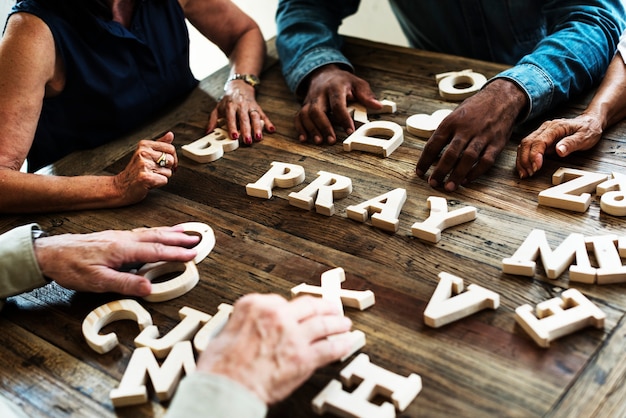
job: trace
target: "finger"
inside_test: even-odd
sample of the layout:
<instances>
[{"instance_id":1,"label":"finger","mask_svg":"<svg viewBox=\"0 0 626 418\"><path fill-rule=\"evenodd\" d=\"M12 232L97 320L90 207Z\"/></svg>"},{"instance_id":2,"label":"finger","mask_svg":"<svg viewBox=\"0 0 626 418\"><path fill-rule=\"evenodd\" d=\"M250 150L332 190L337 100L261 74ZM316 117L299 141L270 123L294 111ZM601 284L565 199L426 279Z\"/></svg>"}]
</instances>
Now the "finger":
<instances>
[{"instance_id":1,"label":"finger","mask_svg":"<svg viewBox=\"0 0 626 418\"><path fill-rule=\"evenodd\" d=\"M311 346L312 357L317 368L324 366L340 359L347 355L353 348L352 345L354 343L350 334L345 334L343 335L337 335L332 338L316 340Z\"/></svg>"},{"instance_id":2,"label":"finger","mask_svg":"<svg viewBox=\"0 0 626 418\"><path fill-rule=\"evenodd\" d=\"M458 137L454 137L447 146L441 156L434 168L429 178L429 183L431 187L439 187L444 185L445 178L451 171L461 156L466 144L466 140ZM469 164L470 157L465 161Z\"/></svg>"},{"instance_id":3,"label":"finger","mask_svg":"<svg viewBox=\"0 0 626 418\"><path fill-rule=\"evenodd\" d=\"M353 133L355 129L354 122L347 107L347 100L345 94L330 94L329 100L330 112L332 113L334 121L339 125L349 134ZM320 129L327 138L330 136L335 137L335 134L331 124Z\"/></svg>"},{"instance_id":4,"label":"finger","mask_svg":"<svg viewBox=\"0 0 626 418\"><path fill-rule=\"evenodd\" d=\"M272 133L276 132L276 128L275 126L267 115L262 111L261 112L264 127L267 131L268 132Z\"/></svg>"},{"instance_id":5,"label":"finger","mask_svg":"<svg viewBox=\"0 0 626 418\"><path fill-rule=\"evenodd\" d=\"M161 261L179 261L183 262L191 260L197 255L197 250L190 248L186 248L176 245L169 245L158 242L142 242L133 244L126 244L123 249L122 260L123 264L138 263L149 263Z\"/></svg>"},{"instance_id":6,"label":"finger","mask_svg":"<svg viewBox=\"0 0 626 418\"><path fill-rule=\"evenodd\" d=\"M317 315L306 318L300 322L301 329L306 339L307 340L312 342L349 331L352 325L351 319L340 314L334 314L332 315Z\"/></svg>"},{"instance_id":7,"label":"finger","mask_svg":"<svg viewBox=\"0 0 626 418\"><path fill-rule=\"evenodd\" d=\"M105 292L112 292L130 296L134 296L143 297L148 296L151 292L151 283L149 279L132 273L119 272L107 268L101 278L100 286L93 291L104 293Z\"/></svg>"},{"instance_id":8,"label":"finger","mask_svg":"<svg viewBox=\"0 0 626 418\"><path fill-rule=\"evenodd\" d=\"M472 182L481 176L489 170L494 164L498 155L500 154L501 150L494 146L488 145L483 155L479 158L477 163L472 167L466 175L464 179L460 179L458 184L465 185Z\"/></svg>"},{"instance_id":9,"label":"finger","mask_svg":"<svg viewBox=\"0 0 626 418\"><path fill-rule=\"evenodd\" d=\"M197 235L185 233L185 231L173 229L176 227L160 227L156 228L152 228L139 231L130 231L137 242L156 242L168 245L188 247L195 245L200 241L201 237Z\"/></svg>"},{"instance_id":10,"label":"finger","mask_svg":"<svg viewBox=\"0 0 626 418\"><path fill-rule=\"evenodd\" d=\"M169 131L166 133L161 137L156 139L156 142L162 143L166 143L170 144L172 143L174 139L174 135L173 132Z\"/></svg>"},{"instance_id":11,"label":"finger","mask_svg":"<svg viewBox=\"0 0 626 418\"><path fill-rule=\"evenodd\" d=\"M218 127L219 114L218 107L214 108L210 115L206 131L206 134L208 134ZM232 138L235 139L237 138Z\"/></svg>"},{"instance_id":12,"label":"finger","mask_svg":"<svg viewBox=\"0 0 626 418\"><path fill-rule=\"evenodd\" d=\"M302 122L302 113L298 112L294 120L294 123L296 131L298 135L298 140L301 142L306 142L307 138L307 133Z\"/></svg>"},{"instance_id":13,"label":"finger","mask_svg":"<svg viewBox=\"0 0 626 418\"><path fill-rule=\"evenodd\" d=\"M309 111L310 120L314 127L313 130L318 133L314 137L314 141L316 144L320 144L324 142L324 140L331 145L336 142L336 137L334 129L330 120L325 110L319 107L314 107L310 113Z\"/></svg>"},{"instance_id":14,"label":"finger","mask_svg":"<svg viewBox=\"0 0 626 418\"><path fill-rule=\"evenodd\" d=\"M229 134L232 139L239 139L240 135L237 124L237 106L229 102L226 108L225 115L227 123L227 130ZM242 141L243 139L243 135L241 135Z\"/></svg>"},{"instance_id":15,"label":"finger","mask_svg":"<svg viewBox=\"0 0 626 418\"><path fill-rule=\"evenodd\" d=\"M468 176L473 171L474 171L473 175L476 175L476 170L480 169L485 171L491 166L487 160L482 158L485 141L483 139L475 138L462 150L459 157L449 170L451 170L444 186L446 191L451 192L455 191L459 185L469 182Z\"/></svg>"},{"instance_id":16,"label":"finger","mask_svg":"<svg viewBox=\"0 0 626 418\"><path fill-rule=\"evenodd\" d=\"M317 128L317 125L313 122L311 118L311 114L310 107L307 106L301 110L298 116L302 127L306 137L311 139L313 143L317 144L321 144L323 138Z\"/></svg>"},{"instance_id":17,"label":"finger","mask_svg":"<svg viewBox=\"0 0 626 418\"><path fill-rule=\"evenodd\" d=\"M335 304L321 298L307 295L303 295L289 301L288 308L291 317L292 317L298 322L300 322L314 316L323 315L343 315L341 309Z\"/></svg>"},{"instance_id":18,"label":"finger","mask_svg":"<svg viewBox=\"0 0 626 418\"><path fill-rule=\"evenodd\" d=\"M419 177L423 177L439 156L441 152L448 143L448 132L438 128L433 134L426 143L416 166L416 173Z\"/></svg>"}]
</instances>

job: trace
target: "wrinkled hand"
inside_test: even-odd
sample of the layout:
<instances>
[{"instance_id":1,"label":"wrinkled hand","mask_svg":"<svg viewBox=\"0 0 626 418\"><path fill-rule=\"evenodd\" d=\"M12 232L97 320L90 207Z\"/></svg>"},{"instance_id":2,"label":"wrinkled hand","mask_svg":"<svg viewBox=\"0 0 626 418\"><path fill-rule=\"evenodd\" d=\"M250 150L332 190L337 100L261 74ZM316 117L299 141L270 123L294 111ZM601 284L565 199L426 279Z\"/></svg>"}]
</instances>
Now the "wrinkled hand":
<instances>
[{"instance_id":1,"label":"wrinkled hand","mask_svg":"<svg viewBox=\"0 0 626 418\"><path fill-rule=\"evenodd\" d=\"M444 186L445 190L449 192L456 190L459 186L471 182L487 171L494 163L510 137L517 117L527 105L526 95L511 82L504 80L496 80L486 85L483 89L460 104L439 126L428 141L416 166L416 174L422 178L441 154L428 180L432 187Z\"/></svg>"},{"instance_id":2,"label":"wrinkled hand","mask_svg":"<svg viewBox=\"0 0 626 418\"><path fill-rule=\"evenodd\" d=\"M251 145L255 141L261 141L263 136L263 127L269 132L275 132L275 127L256 101L254 88L246 83L242 80L232 80L227 85L227 89L224 95L216 107L211 113L207 129L207 133L213 131L218 125L218 120L225 117L227 124L227 129L232 139L239 139L241 134L241 141L247 145Z\"/></svg>"},{"instance_id":3,"label":"wrinkled hand","mask_svg":"<svg viewBox=\"0 0 626 418\"><path fill-rule=\"evenodd\" d=\"M350 72L331 64L318 69L311 74L307 93L302 106L295 119L295 125L299 141L304 142L310 139L316 144L320 144L325 141L329 144L334 144L337 140L333 125L335 123L344 129L348 135L354 132L355 126L347 107L348 103L356 101L371 109L381 109L382 105L376 98L368 83Z\"/></svg>"},{"instance_id":4,"label":"wrinkled hand","mask_svg":"<svg viewBox=\"0 0 626 418\"><path fill-rule=\"evenodd\" d=\"M87 234L67 234L38 238L34 245L36 258L43 274L65 288L80 291L100 293L111 292L134 296L148 296L152 290L149 279L135 274L117 271L125 265L163 261L178 261L183 262L191 260L196 256L196 250L190 248L199 241L199 237L185 233L183 227L173 227L143 228L130 231L118 231L112 230Z\"/></svg>"},{"instance_id":5,"label":"wrinkled hand","mask_svg":"<svg viewBox=\"0 0 626 418\"><path fill-rule=\"evenodd\" d=\"M211 341L198 360L197 371L224 375L248 388L267 404L273 404L285 398L310 377L317 368L339 359L348 353L351 345L348 338L337 337L329 340L328 336L349 331L351 327L351 320L341 314L334 305L322 299L309 296L302 296L289 301L275 294L262 295L252 294L243 297L235 303L232 315L221 333Z\"/></svg>"},{"instance_id":6,"label":"wrinkled hand","mask_svg":"<svg viewBox=\"0 0 626 418\"><path fill-rule=\"evenodd\" d=\"M533 175L543 166L543 156L556 152L559 157L564 157L576 151L590 149L598 143L603 132L599 117L589 114L582 114L575 118L569 119L558 119L545 122L536 130L523 139L518 148L516 165L520 178L525 178Z\"/></svg>"},{"instance_id":7,"label":"wrinkled hand","mask_svg":"<svg viewBox=\"0 0 626 418\"><path fill-rule=\"evenodd\" d=\"M129 163L124 170L114 177L114 185L117 191L117 195L120 196L119 206L126 205L138 202L145 198L148 193L151 189L161 187L167 184L169 179L178 166L178 159L174 145L171 144L174 138L173 132L169 132L155 141L149 140L141 140ZM158 161L164 154L165 162L164 166L159 165Z\"/></svg>"}]
</instances>

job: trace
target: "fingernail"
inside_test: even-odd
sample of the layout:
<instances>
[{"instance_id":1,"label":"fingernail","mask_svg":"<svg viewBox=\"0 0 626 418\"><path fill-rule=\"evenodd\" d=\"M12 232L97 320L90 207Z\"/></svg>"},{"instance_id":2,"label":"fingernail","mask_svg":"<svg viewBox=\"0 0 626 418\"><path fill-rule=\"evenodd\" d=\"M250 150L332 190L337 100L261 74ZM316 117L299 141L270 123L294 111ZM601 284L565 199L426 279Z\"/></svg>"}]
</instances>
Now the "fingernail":
<instances>
[{"instance_id":1,"label":"fingernail","mask_svg":"<svg viewBox=\"0 0 626 418\"><path fill-rule=\"evenodd\" d=\"M244 143L249 145L252 144L252 138L250 136L246 136L244 139Z\"/></svg>"},{"instance_id":2,"label":"fingernail","mask_svg":"<svg viewBox=\"0 0 626 418\"><path fill-rule=\"evenodd\" d=\"M277 129L273 126L269 126L268 129L268 130L270 133L274 133L276 130Z\"/></svg>"},{"instance_id":3,"label":"fingernail","mask_svg":"<svg viewBox=\"0 0 626 418\"><path fill-rule=\"evenodd\" d=\"M567 147L564 145L560 145L557 147L561 154L565 154L567 151Z\"/></svg>"},{"instance_id":4,"label":"fingernail","mask_svg":"<svg viewBox=\"0 0 626 418\"><path fill-rule=\"evenodd\" d=\"M536 172L538 168L536 163L533 163L532 166L532 173Z\"/></svg>"},{"instance_id":5,"label":"fingernail","mask_svg":"<svg viewBox=\"0 0 626 418\"><path fill-rule=\"evenodd\" d=\"M447 182L445 185L445 189L450 192L455 191L457 187L457 185L453 182Z\"/></svg>"},{"instance_id":6,"label":"fingernail","mask_svg":"<svg viewBox=\"0 0 626 418\"><path fill-rule=\"evenodd\" d=\"M434 179L429 179L429 185L434 188L438 187L438 182Z\"/></svg>"},{"instance_id":7,"label":"fingernail","mask_svg":"<svg viewBox=\"0 0 626 418\"><path fill-rule=\"evenodd\" d=\"M231 134L232 139L237 140L239 138L239 134L236 132L235 132Z\"/></svg>"},{"instance_id":8,"label":"fingernail","mask_svg":"<svg viewBox=\"0 0 626 418\"><path fill-rule=\"evenodd\" d=\"M424 175L424 174L421 170L417 169L415 171L417 176L419 177L423 177Z\"/></svg>"},{"instance_id":9,"label":"fingernail","mask_svg":"<svg viewBox=\"0 0 626 418\"><path fill-rule=\"evenodd\" d=\"M256 133L255 136L255 137L257 140L261 140L262 139L262 135L260 133Z\"/></svg>"},{"instance_id":10,"label":"fingernail","mask_svg":"<svg viewBox=\"0 0 626 418\"><path fill-rule=\"evenodd\" d=\"M520 170L519 172L518 170L518 174L520 178L520 179L524 179L525 175L525 173Z\"/></svg>"}]
</instances>

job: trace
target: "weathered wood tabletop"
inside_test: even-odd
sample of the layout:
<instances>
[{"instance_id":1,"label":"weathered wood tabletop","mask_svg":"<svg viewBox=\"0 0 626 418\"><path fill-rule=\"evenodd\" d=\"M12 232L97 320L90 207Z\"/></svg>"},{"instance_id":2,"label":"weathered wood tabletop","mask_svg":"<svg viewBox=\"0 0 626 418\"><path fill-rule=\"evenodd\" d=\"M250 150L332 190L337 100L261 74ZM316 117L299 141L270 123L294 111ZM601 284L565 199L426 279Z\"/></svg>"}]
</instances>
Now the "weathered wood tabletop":
<instances>
[{"instance_id":1,"label":"weathered wood tabletop","mask_svg":"<svg viewBox=\"0 0 626 418\"><path fill-rule=\"evenodd\" d=\"M626 122L610 130L596 149L562 160L548 159L543 170L531 180L520 180L514 170L516 146L523 133L539 121L518 130L488 175L450 195L431 188L413 173L425 141L405 132L405 142L387 158L360 151L344 152L340 141L332 147L298 143L292 121L299 105L286 87L270 41L270 58L257 99L278 129L251 147L243 146L212 163L198 164L179 154L180 167L166 187L151 192L145 201L126 208L0 217L0 232L33 220L53 234L168 225L197 220L213 227L217 246L199 266L201 282L188 294L164 303L140 302L151 314L162 335L179 322L178 311L185 305L213 315L220 303L230 303L250 292L275 292L290 298L290 289L301 283L319 285L321 273L339 266L347 272L343 288L374 291L376 304L367 310L345 309L355 328L364 332L368 341L362 351L376 364L402 376L421 375L424 389L400 416L421 417L555 417L626 416L626 286L571 283L567 271L555 280L547 279L540 263L534 278L503 274L502 259L512 256L533 229L543 229L554 249L573 231L589 236L621 234L623 219L603 213L595 194L588 212L578 213L538 205L538 193L551 186L551 173L562 166L609 174L623 169L626 146ZM9 299L0 316L0 379L2 390L31 416L120 417L162 416L167 407L151 393L152 401L139 407L113 408L108 393L119 384L134 347L137 325L127 320L108 326L118 334L121 345L103 356L90 349L81 334L81 322L90 311L106 302L123 298L118 295L81 294L52 285ZM440 98L434 74L470 68L490 78L504 67L500 65L351 39L344 50L361 76L369 81L378 97L396 101L397 113L377 115L376 119L393 121L404 127L407 116L458 105ZM202 137L209 113L220 96L228 70L224 69L206 79L186 101L157 118L153 124L106 147L69 156L49 169L58 174L115 173L124 166L139 139L155 137L168 129L174 131L176 148ZM556 297L567 287L580 290L606 314L605 329L587 328L557 340L541 349L515 321L515 308ZM423 312L437 285L439 272L448 272L500 294L500 308L485 310L437 329L425 326ZM290 205L286 196L310 183L323 170L352 178L353 193L335 202L336 213L329 217ZM394 234L348 218L345 209L397 188L405 188L408 198L401 210L399 231ZM411 225L429 217L428 196L446 197L450 210L470 205L477 209L477 219L445 230L439 243L429 243L411 236ZM322 368L287 400L270 408L271 417L314 417L311 401L331 379L336 379L347 362ZM244 186L259 179L274 161L297 164L305 168L306 182L290 189L275 189L271 199L249 197ZM562 107L549 116L576 115L590 95Z\"/></svg>"}]
</instances>

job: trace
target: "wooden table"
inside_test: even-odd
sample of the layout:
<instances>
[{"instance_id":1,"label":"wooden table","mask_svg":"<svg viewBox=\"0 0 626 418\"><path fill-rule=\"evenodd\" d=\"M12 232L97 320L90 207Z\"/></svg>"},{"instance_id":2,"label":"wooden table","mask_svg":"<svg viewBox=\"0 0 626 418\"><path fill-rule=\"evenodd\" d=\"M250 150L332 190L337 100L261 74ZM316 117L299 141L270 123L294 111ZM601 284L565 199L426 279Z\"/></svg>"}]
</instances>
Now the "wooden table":
<instances>
[{"instance_id":1,"label":"wooden table","mask_svg":"<svg viewBox=\"0 0 626 418\"><path fill-rule=\"evenodd\" d=\"M513 170L518 139L531 125L522 128L506 148L491 171L473 184L450 195L431 188L413 172L425 142L407 133L403 145L388 158L359 151L344 152L341 143L330 147L298 143L292 121L299 105L286 87L270 41L270 60L259 91L259 101L278 129L250 148L243 146L212 163L198 164L180 155L180 168L167 186L152 192L143 202L126 208L0 217L0 232L33 220L54 234L168 225L197 220L213 227L218 242L210 255L198 265L202 281L186 295L164 303L142 302L163 335L178 322L178 310L186 305L213 315L220 303L231 303L248 292L275 292L289 298L291 288L300 283L319 285L322 272L341 266L347 273L343 288L374 291L377 303L365 311L345 308L356 329L364 331L368 342L362 350L376 364L404 377L416 372L423 379L423 390L400 416L441 417L625 416L626 412L626 327L626 286L570 283L567 271L556 280L547 279L541 266L534 278L503 274L501 261L514 253L532 229L544 229L554 249L573 231L586 235L619 234L624 220L601 212L597 196L585 214L538 206L538 193L550 186L550 176L560 165L608 174L623 168L626 133L624 122L608 132L598 148L562 161L548 160L543 170L532 179L520 181ZM52 285L10 299L0 316L0 376L3 391L33 416L127 417L161 416L167 406L155 400L142 406L113 409L108 392L118 386L134 347L137 325L127 320L109 326L120 336L121 346L102 356L88 348L81 332L81 322L92 309L121 296L81 294ZM359 75L369 80L378 97L396 101L398 113L376 117L403 125L408 116L457 105L439 98L434 74L470 68L489 77L504 68L500 65L351 39L345 48ZM175 131L177 148L202 136L209 113L221 93L227 69L210 76L182 105L177 106L143 129L102 148L69 156L49 169L58 174L115 173L125 165L138 139L155 137L167 129ZM607 314L604 330L589 328L554 341L548 349L538 347L514 320L514 309L525 303L535 305L571 287L578 289ZM447 272L499 293L501 304L497 310L486 310L435 330L424 324L423 312L437 284L439 272ZM290 206L286 196L310 183L321 169L352 178L353 193L336 202L337 213L330 217ZM347 218L346 208L397 188L406 188L408 198L401 211L399 232L393 234ZM438 244L427 243L411 236L411 224L428 218L428 196L447 197L450 209L472 205L478 210L477 220L445 230ZM312 417L311 400L347 363L324 367L290 397L270 410L271 417ZM304 166L306 182L291 189L275 189L271 200L249 197L244 186L261 178L274 160ZM588 96L549 115L576 115Z\"/></svg>"}]
</instances>

